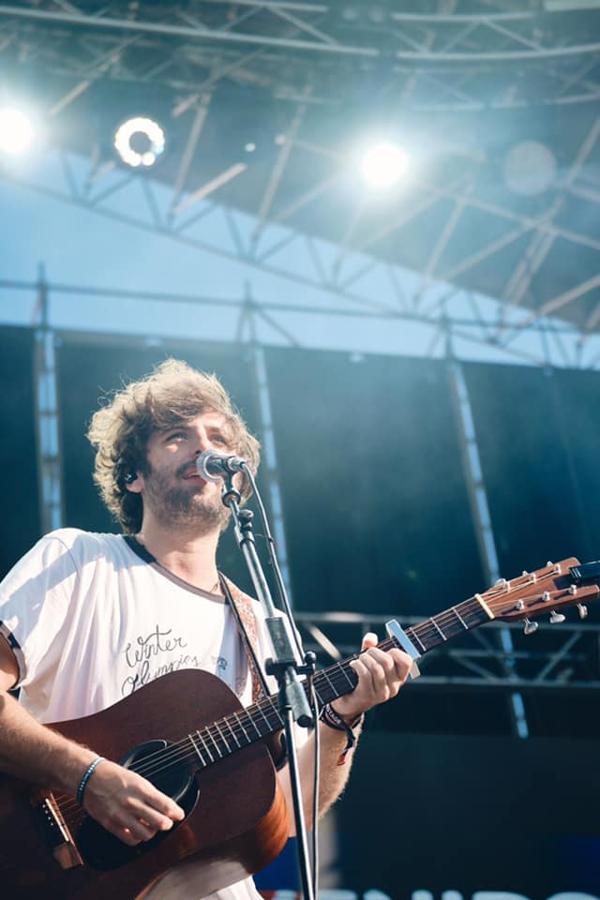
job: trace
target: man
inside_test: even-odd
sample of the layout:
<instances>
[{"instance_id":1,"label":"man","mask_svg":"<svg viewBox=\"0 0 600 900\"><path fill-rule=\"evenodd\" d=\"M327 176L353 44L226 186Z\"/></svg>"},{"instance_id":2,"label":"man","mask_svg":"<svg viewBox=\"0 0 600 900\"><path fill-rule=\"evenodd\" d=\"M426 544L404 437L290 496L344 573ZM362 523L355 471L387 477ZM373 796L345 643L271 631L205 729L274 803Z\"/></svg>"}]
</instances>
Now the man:
<instances>
[{"instance_id":1,"label":"man","mask_svg":"<svg viewBox=\"0 0 600 900\"><path fill-rule=\"evenodd\" d=\"M142 777L46 728L44 723L77 718L106 708L160 675L179 668L202 668L222 677L245 706L252 702L254 680L233 612L223 593L233 595L250 624L250 635L263 659L271 654L260 607L220 576L216 564L217 543L230 515L222 503L220 484L199 478L194 461L205 450L240 454L257 470L259 443L251 436L216 377L197 372L184 363L168 359L144 380L128 385L94 415L88 436L96 450L95 478L105 503L123 527L124 535L99 535L66 528L47 535L13 568L0 587L0 770L75 796L90 816L129 846L148 840L183 818L183 809ZM361 658L353 664L359 679L355 691L333 702L320 726L321 746L320 815L339 797L351 770L348 748L357 739L364 711L396 694L410 671L410 658L399 651L380 652L374 635L365 636ZM197 900L193 864L169 870L149 891L149 898ZM307 739L298 752L307 811L311 805L313 738ZM219 900L247 900L258 896L250 878L212 894ZM289 778L286 766L277 774L291 810ZM18 685L20 703L7 693Z\"/></svg>"}]
</instances>

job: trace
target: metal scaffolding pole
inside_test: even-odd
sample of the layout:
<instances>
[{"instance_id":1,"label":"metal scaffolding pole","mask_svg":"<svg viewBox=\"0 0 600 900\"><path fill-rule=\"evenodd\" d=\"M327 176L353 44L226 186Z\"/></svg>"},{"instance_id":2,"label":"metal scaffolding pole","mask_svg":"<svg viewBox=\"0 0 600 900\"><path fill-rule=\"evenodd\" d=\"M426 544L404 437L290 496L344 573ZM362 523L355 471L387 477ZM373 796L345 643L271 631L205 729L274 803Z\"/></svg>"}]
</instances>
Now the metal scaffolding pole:
<instances>
[{"instance_id":1,"label":"metal scaffolding pole","mask_svg":"<svg viewBox=\"0 0 600 900\"><path fill-rule=\"evenodd\" d=\"M474 422L470 400L462 366L453 356L451 333L447 335L447 352L449 380L455 408L466 482L469 495L481 560L488 583L493 584L500 579L498 559L485 485L480 459ZM515 732L518 737L526 738L530 735L522 695L515 691L510 693L510 709ZM505 655L502 660L502 665L508 678L516 676L513 653L514 647L510 629L503 628L498 631L500 645Z\"/></svg>"},{"instance_id":2,"label":"metal scaffolding pole","mask_svg":"<svg viewBox=\"0 0 600 900\"><path fill-rule=\"evenodd\" d=\"M252 357L258 394L261 430L263 441L263 467L266 471L272 521L272 528L282 577L291 605L293 602L283 512L281 489L279 479L276 447L274 433L270 391L264 349L257 339L256 332L255 313L248 298L248 321L250 332Z\"/></svg>"},{"instance_id":3,"label":"metal scaffolding pole","mask_svg":"<svg viewBox=\"0 0 600 900\"><path fill-rule=\"evenodd\" d=\"M56 346L56 335L49 323L49 301L48 286L43 268L40 264L37 287L38 297L37 308L38 326L35 331L34 358L36 445L40 506L40 523L43 534L63 526L63 495L61 454L55 354Z\"/></svg>"}]
</instances>

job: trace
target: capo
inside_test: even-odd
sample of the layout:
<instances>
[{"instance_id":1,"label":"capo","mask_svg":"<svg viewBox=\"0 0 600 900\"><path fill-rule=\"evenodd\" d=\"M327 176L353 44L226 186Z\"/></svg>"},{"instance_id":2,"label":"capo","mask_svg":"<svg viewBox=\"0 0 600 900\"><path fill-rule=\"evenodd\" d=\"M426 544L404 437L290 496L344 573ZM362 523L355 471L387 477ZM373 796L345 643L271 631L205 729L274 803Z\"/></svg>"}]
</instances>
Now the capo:
<instances>
[{"instance_id":1,"label":"capo","mask_svg":"<svg viewBox=\"0 0 600 900\"><path fill-rule=\"evenodd\" d=\"M412 659L413 663L409 676L412 679L419 677L421 673L416 662L422 655L396 620L391 620L386 623L386 628L388 635L396 641L400 646Z\"/></svg>"}]
</instances>

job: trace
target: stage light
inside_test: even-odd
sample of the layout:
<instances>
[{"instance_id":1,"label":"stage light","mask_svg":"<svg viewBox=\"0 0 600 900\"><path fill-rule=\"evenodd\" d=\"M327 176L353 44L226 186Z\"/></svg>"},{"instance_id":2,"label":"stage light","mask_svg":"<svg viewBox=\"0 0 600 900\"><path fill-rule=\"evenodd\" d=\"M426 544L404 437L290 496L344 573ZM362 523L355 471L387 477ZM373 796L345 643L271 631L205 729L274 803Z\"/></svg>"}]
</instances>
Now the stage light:
<instances>
[{"instance_id":1,"label":"stage light","mask_svg":"<svg viewBox=\"0 0 600 900\"><path fill-rule=\"evenodd\" d=\"M556 158L551 150L545 145L536 141L523 141L513 146L509 151L504 162L504 176L509 189L515 193L527 196L533 196L543 193L553 186L556 182L558 167Z\"/></svg>"},{"instance_id":2,"label":"stage light","mask_svg":"<svg viewBox=\"0 0 600 900\"><path fill-rule=\"evenodd\" d=\"M341 11L341 15L343 20L349 23L355 23L359 19L360 15L360 10L358 6L354 5L348 5L343 7Z\"/></svg>"},{"instance_id":3,"label":"stage light","mask_svg":"<svg viewBox=\"0 0 600 900\"><path fill-rule=\"evenodd\" d=\"M371 22L377 25L383 24L387 17L386 10L382 6L374 5L368 9L367 15Z\"/></svg>"},{"instance_id":4,"label":"stage light","mask_svg":"<svg viewBox=\"0 0 600 900\"><path fill-rule=\"evenodd\" d=\"M392 186L402 179L409 167L410 158L407 152L397 145L390 143L384 142L371 146L362 156L360 167L363 178L368 185L376 189L381 189Z\"/></svg>"},{"instance_id":5,"label":"stage light","mask_svg":"<svg viewBox=\"0 0 600 900\"><path fill-rule=\"evenodd\" d=\"M161 127L154 121L148 118L136 117L126 121L117 129L114 139L114 145L122 160L128 165L135 167L143 166L148 167L153 165L165 149L165 136Z\"/></svg>"},{"instance_id":6,"label":"stage light","mask_svg":"<svg viewBox=\"0 0 600 900\"><path fill-rule=\"evenodd\" d=\"M35 131L32 121L24 112L12 107L0 108L0 150L8 154L15 155L26 152L32 146Z\"/></svg>"}]
</instances>

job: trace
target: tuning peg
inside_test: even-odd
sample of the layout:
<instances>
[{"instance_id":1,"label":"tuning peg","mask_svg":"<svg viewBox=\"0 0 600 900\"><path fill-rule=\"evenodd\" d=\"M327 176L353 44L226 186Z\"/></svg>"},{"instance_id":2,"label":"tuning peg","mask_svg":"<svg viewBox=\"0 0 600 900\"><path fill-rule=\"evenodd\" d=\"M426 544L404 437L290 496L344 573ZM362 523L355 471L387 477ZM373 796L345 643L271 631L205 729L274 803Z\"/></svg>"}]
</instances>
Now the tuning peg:
<instances>
[{"instance_id":1,"label":"tuning peg","mask_svg":"<svg viewBox=\"0 0 600 900\"><path fill-rule=\"evenodd\" d=\"M520 599L516 601L514 609L521 612L525 607L525 604L523 600L521 599Z\"/></svg>"},{"instance_id":2,"label":"tuning peg","mask_svg":"<svg viewBox=\"0 0 600 900\"><path fill-rule=\"evenodd\" d=\"M544 591L542 594L541 598L543 602L549 602L551 598L550 593L549 591Z\"/></svg>"},{"instance_id":3,"label":"tuning peg","mask_svg":"<svg viewBox=\"0 0 600 900\"><path fill-rule=\"evenodd\" d=\"M528 635L535 633L539 626L539 624L526 618L524 622L523 634Z\"/></svg>"},{"instance_id":4,"label":"tuning peg","mask_svg":"<svg viewBox=\"0 0 600 900\"><path fill-rule=\"evenodd\" d=\"M526 577L528 578L530 583L535 583L537 580L537 576L535 572L531 573L527 570L523 570L521 574L522 574L522 577Z\"/></svg>"},{"instance_id":5,"label":"tuning peg","mask_svg":"<svg viewBox=\"0 0 600 900\"><path fill-rule=\"evenodd\" d=\"M583 619L587 618L588 614L588 607L583 604L579 603L578 602L577 607L579 618L583 620Z\"/></svg>"},{"instance_id":6,"label":"tuning peg","mask_svg":"<svg viewBox=\"0 0 600 900\"><path fill-rule=\"evenodd\" d=\"M556 624L565 622L566 618L564 614L558 613L554 610L552 610L549 620L551 624Z\"/></svg>"}]
</instances>

